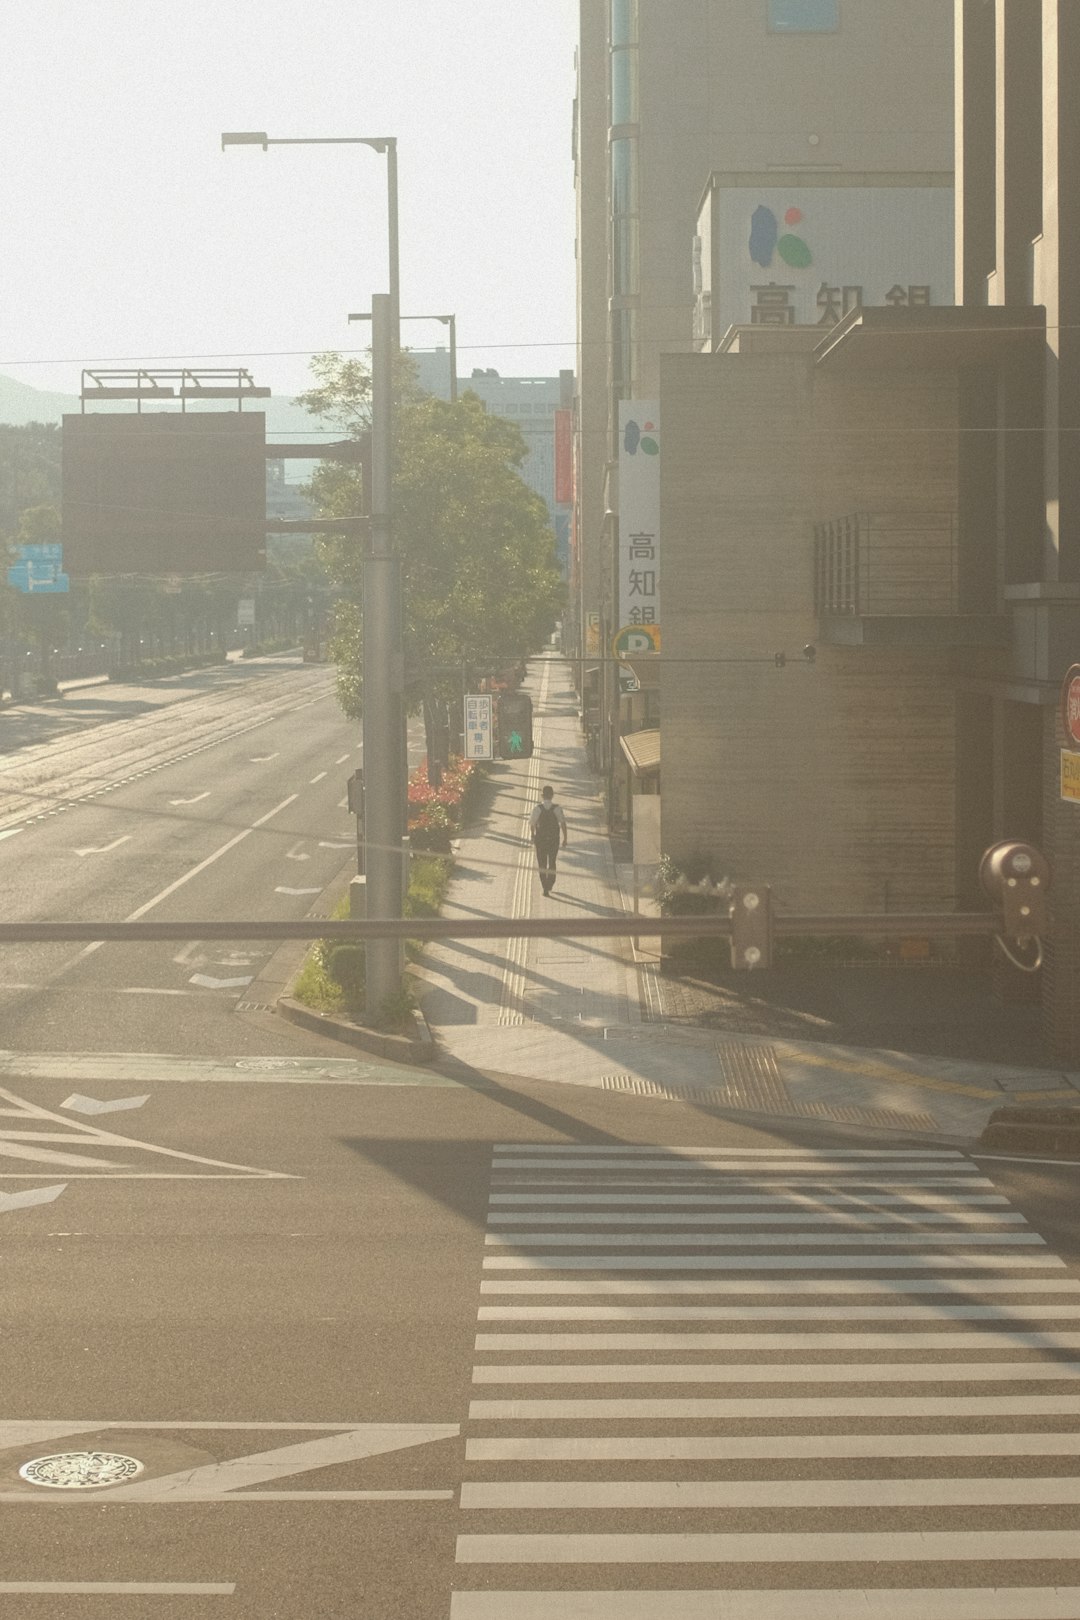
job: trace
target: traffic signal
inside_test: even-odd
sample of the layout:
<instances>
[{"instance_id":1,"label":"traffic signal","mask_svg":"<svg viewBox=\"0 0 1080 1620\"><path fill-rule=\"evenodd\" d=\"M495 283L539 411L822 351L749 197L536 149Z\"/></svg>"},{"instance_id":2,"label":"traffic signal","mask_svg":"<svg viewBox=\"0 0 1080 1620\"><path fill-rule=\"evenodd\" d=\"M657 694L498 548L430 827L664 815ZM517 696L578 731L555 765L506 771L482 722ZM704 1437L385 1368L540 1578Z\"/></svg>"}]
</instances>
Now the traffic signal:
<instances>
[{"instance_id":1,"label":"traffic signal","mask_svg":"<svg viewBox=\"0 0 1080 1620\"><path fill-rule=\"evenodd\" d=\"M730 913L732 923L731 946L732 967L739 970L772 967L773 933L772 894L770 885L738 886L732 894Z\"/></svg>"},{"instance_id":2,"label":"traffic signal","mask_svg":"<svg viewBox=\"0 0 1080 1620\"><path fill-rule=\"evenodd\" d=\"M1048 861L1035 846L1016 840L1006 840L988 849L982 858L980 876L984 890L1002 911L1004 935L1022 945L1041 938L1048 932L1047 894L1051 875Z\"/></svg>"},{"instance_id":3,"label":"traffic signal","mask_svg":"<svg viewBox=\"0 0 1080 1620\"><path fill-rule=\"evenodd\" d=\"M511 760L529 758L533 754L532 701L528 695L521 693L507 693L500 695L498 702L498 752L501 759Z\"/></svg>"}]
</instances>

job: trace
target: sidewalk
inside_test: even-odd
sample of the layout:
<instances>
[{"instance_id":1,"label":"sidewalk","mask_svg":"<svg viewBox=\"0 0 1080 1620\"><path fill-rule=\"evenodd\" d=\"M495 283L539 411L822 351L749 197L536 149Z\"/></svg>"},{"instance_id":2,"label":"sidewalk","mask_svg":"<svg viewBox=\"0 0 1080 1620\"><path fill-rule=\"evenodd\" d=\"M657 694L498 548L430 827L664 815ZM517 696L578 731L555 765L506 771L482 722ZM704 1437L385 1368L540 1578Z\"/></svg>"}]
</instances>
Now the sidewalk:
<instances>
[{"instance_id":1,"label":"sidewalk","mask_svg":"<svg viewBox=\"0 0 1080 1620\"><path fill-rule=\"evenodd\" d=\"M710 1019L709 1025L665 1020L664 1007L675 1005L648 949L636 958L629 941L447 941L431 946L423 957L423 1010L447 1061L479 1073L584 1085L618 1093L687 1100L740 1113L973 1138L996 1108L1010 1102L1080 1103L1080 1074L781 1038ZM617 915L630 910L604 824L603 806L586 758L568 666L555 655L533 661L526 687L535 702L533 759L494 765L479 820L461 836L456 872L444 911L445 917ZM545 782L552 783L569 822L569 846L559 859L557 883L551 897L543 897L527 832L529 814Z\"/></svg>"}]
</instances>

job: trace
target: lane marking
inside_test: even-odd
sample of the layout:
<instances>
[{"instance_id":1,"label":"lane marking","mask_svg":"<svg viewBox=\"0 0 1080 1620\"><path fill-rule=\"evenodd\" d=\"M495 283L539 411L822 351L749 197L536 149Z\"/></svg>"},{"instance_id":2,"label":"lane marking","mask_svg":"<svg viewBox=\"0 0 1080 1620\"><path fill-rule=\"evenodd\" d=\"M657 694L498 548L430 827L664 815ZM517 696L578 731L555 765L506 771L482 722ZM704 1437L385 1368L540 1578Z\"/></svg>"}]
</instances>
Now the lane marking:
<instances>
[{"instance_id":1,"label":"lane marking","mask_svg":"<svg viewBox=\"0 0 1080 1620\"><path fill-rule=\"evenodd\" d=\"M277 751L259 756L250 756L250 762L255 763L267 763L280 756Z\"/></svg>"},{"instance_id":2,"label":"lane marking","mask_svg":"<svg viewBox=\"0 0 1080 1620\"><path fill-rule=\"evenodd\" d=\"M817 1176L838 1174L851 1175L858 1171L880 1172L882 1166L865 1157L857 1161L836 1159L812 1161L805 1156L796 1162L781 1161L761 1162L751 1166L724 1150L714 1150L708 1155L681 1164L674 1158L642 1159L634 1162L633 1171L662 1170L672 1176L681 1169L691 1172L741 1171L745 1173L753 1169L753 1180L775 1175L789 1176L793 1171ZM603 1158L535 1160L531 1158L502 1158L495 1166L496 1173L508 1170L539 1170L606 1171L616 1167ZM896 1162L896 1172L927 1170L927 1163L908 1158ZM964 1166L949 1166L955 1179L967 1180L978 1173L976 1165Z\"/></svg>"},{"instance_id":3,"label":"lane marking","mask_svg":"<svg viewBox=\"0 0 1080 1620\"><path fill-rule=\"evenodd\" d=\"M668 1157L709 1158L720 1153L749 1160L776 1159L819 1159L830 1162L839 1159L876 1160L883 1161L917 1159L929 1161L962 1161L968 1156L956 1149L928 1149L924 1150L812 1148L674 1146L659 1147L649 1144L631 1144L521 1143L494 1143L495 1166L507 1155L556 1156L569 1153L589 1157L605 1156L609 1158L645 1158L662 1153Z\"/></svg>"},{"instance_id":4,"label":"lane marking","mask_svg":"<svg viewBox=\"0 0 1080 1620\"><path fill-rule=\"evenodd\" d=\"M171 806L185 806L195 804L201 802L210 796L210 791L206 790L192 797L171 799L168 801Z\"/></svg>"},{"instance_id":5,"label":"lane marking","mask_svg":"<svg viewBox=\"0 0 1080 1620\"><path fill-rule=\"evenodd\" d=\"M25 826L16 826L0 831L0 839L6 839L14 836L24 830Z\"/></svg>"},{"instance_id":6,"label":"lane marking","mask_svg":"<svg viewBox=\"0 0 1080 1620\"><path fill-rule=\"evenodd\" d=\"M322 892L321 887L295 887L277 886L274 892L280 894L291 896L303 896L316 895Z\"/></svg>"},{"instance_id":7,"label":"lane marking","mask_svg":"<svg viewBox=\"0 0 1080 1620\"><path fill-rule=\"evenodd\" d=\"M55 1186L31 1189L11 1194L0 1192L0 1214L14 1209L30 1207L51 1203L56 1200L65 1189L66 1183Z\"/></svg>"},{"instance_id":8,"label":"lane marking","mask_svg":"<svg viewBox=\"0 0 1080 1620\"><path fill-rule=\"evenodd\" d=\"M316 774L313 778L309 779L309 785L314 785L326 778L329 773L325 770Z\"/></svg>"},{"instance_id":9,"label":"lane marking","mask_svg":"<svg viewBox=\"0 0 1080 1620\"><path fill-rule=\"evenodd\" d=\"M334 761L335 766L339 766L347 762L350 756L348 752L347 752Z\"/></svg>"},{"instance_id":10,"label":"lane marking","mask_svg":"<svg viewBox=\"0 0 1080 1620\"><path fill-rule=\"evenodd\" d=\"M85 858L86 856L107 853L117 848L124 843L131 840L132 835L122 835L105 846L76 848L74 852L79 858Z\"/></svg>"},{"instance_id":11,"label":"lane marking","mask_svg":"<svg viewBox=\"0 0 1080 1620\"><path fill-rule=\"evenodd\" d=\"M131 1110L142 1107L151 1098L149 1094L107 1101L98 1100L76 1093L60 1104L60 1108L86 1115L94 1115Z\"/></svg>"},{"instance_id":12,"label":"lane marking","mask_svg":"<svg viewBox=\"0 0 1080 1620\"><path fill-rule=\"evenodd\" d=\"M187 872L168 885L155 896L134 911L124 920L131 923L138 920L214 863L295 801L299 795L293 793L253 823L251 827L242 830Z\"/></svg>"},{"instance_id":13,"label":"lane marking","mask_svg":"<svg viewBox=\"0 0 1080 1620\"><path fill-rule=\"evenodd\" d=\"M320 840L317 847L335 850L351 850L356 846L350 841L340 841Z\"/></svg>"},{"instance_id":14,"label":"lane marking","mask_svg":"<svg viewBox=\"0 0 1080 1620\"><path fill-rule=\"evenodd\" d=\"M154 1596L195 1595L199 1596L218 1595L234 1595L236 1583L120 1582L0 1582L0 1593L16 1595L115 1595L124 1596L143 1595Z\"/></svg>"},{"instance_id":15,"label":"lane marking","mask_svg":"<svg viewBox=\"0 0 1080 1620\"><path fill-rule=\"evenodd\" d=\"M204 1167L203 1175L216 1177L225 1172L231 1180L235 1176L246 1179L299 1179L289 1173L252 1167L183 1152L121 1135L87 1122L79 1123L28 1101L1 1087L0 1100L12 1105L22 1119L61 1127L64 1136L48 1136L47 1140L63 1140L76 1148L109 1148L166 1158ZM0 1156L43 1159L47 1162L69 1159L76 1165L95 1169L111 1179L152 1179L152 1173L127 1171L125 1166L110 1159L97 1159L71 1154L56 1154L40 1148L21 1148L10 1138L22 1134L3 1126L0 1130ZM0 1172L0 1179L9 1179L4 1172ZM183 1179L191 1178L193 1172L188 1172Z\"/></svg>"},{"instance_id":16,"label":"lane marking","mask_svg":"<svg viewBox=\"0 0 1080 1620\"><path fill-rule=\"evenodd\" d=\"M517 1564L680 1563L753 1564L847 1562L999 1562L1003 1560L1077 1559L1076 1531L969 1531L960 1529L945 1532L791 1533L772 1532L751 1534L521 1535L459 1536L456 1555L459 1563L510 1563ZM875 1605L873 1613L886 1612Z\"/></svg>"}]
</instances>

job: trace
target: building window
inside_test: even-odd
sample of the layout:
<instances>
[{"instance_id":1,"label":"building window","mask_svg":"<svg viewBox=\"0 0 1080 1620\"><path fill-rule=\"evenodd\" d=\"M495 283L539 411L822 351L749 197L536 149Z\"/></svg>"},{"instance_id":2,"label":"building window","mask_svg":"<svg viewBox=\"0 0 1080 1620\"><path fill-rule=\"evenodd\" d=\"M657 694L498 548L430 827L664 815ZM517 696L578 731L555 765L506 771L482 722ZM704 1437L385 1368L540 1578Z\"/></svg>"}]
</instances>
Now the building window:
<instances>
[{"instance_id":1,"label":"building window","mask_svg":"<svg viewBox=\"0 0 1080 1620\"><path fill-rule=\"evenodd\" d=\"M792 33L813 32L830 32L839 29L839 0L768 0L768 19L770 31Z\"/></svg>"}]
</instances>

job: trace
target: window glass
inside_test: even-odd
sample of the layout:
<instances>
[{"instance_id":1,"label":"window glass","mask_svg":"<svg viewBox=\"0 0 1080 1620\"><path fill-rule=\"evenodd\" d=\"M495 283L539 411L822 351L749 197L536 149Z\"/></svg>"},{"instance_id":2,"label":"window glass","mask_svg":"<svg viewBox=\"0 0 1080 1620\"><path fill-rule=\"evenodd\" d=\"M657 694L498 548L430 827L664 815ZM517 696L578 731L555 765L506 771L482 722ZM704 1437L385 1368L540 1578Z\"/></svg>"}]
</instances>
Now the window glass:
<instances>
[{"instance_id":1,"label":"window glass","mask_svg":"<svg viewBox=\"0 0 1080 1620\"><path fill-rule=\"evenodd\" d=\"M802 32L833 31L839 28L839 0L768 0L769 29L779 32Z\"/></svg>"}]
</instances>

